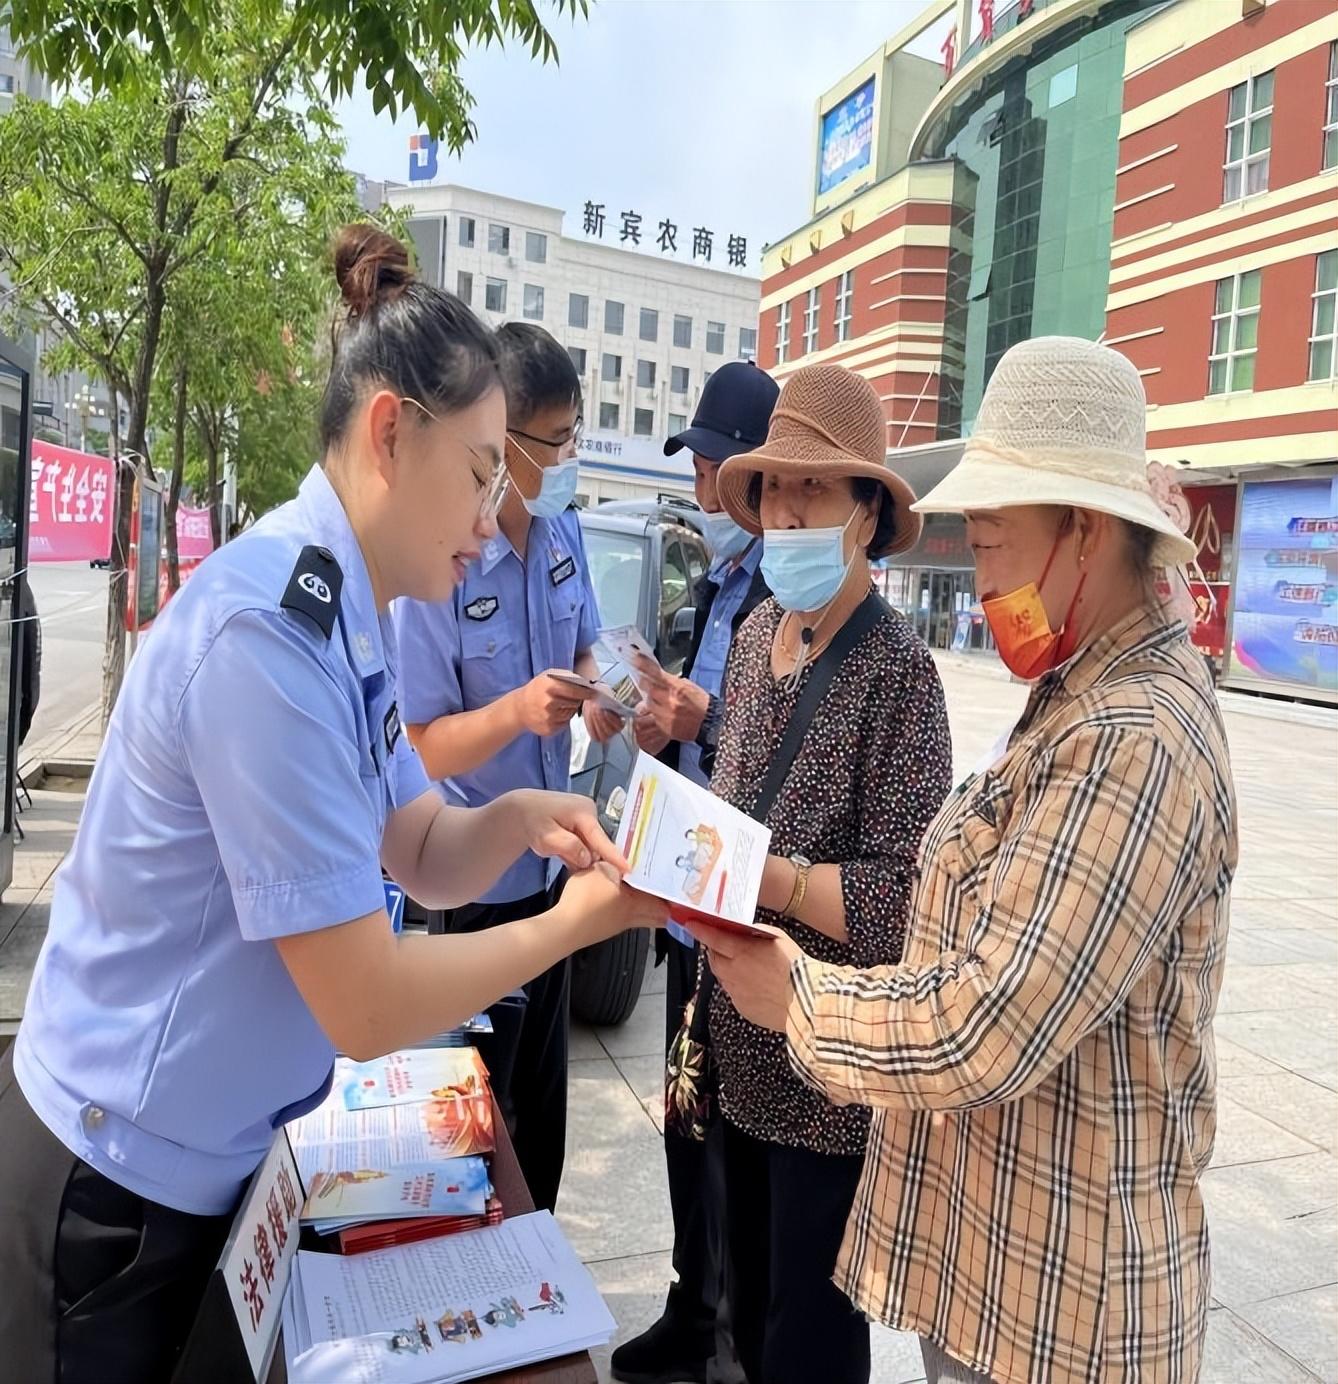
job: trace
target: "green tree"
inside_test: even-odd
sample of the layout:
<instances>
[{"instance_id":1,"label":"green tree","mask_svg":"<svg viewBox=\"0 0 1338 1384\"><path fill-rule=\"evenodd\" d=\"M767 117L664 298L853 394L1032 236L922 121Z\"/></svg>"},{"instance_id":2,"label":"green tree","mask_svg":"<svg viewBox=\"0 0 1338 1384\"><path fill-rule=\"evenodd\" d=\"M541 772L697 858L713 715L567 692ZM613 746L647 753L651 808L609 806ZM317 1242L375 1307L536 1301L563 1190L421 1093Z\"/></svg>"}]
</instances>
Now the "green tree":
<instances>
[{"instance_id":1,"label":"green tree","mask_svg":"<svg viewBox=\"0 0 1338 1384\"><path fill-rule=\"evenodd\" d=\"M49 322L65 339L58 355L102 379L129 412L122 451L150 461L150 410L163 344L179 335L172 322L216 265L231 263L227 247L245 246L257 230L296 222L322 225L348 186L326 156L338 145L331 103L362 73L379 109L398 109L396 92L455 148L471 138L470 100L456 73L466 43L519 38L541 59L554 57L552 40L527 0L352 0L183 0L173 5L134 0L0 0L0 18L26 55L57 80L82 79L88 89L53 106L20 100L0 124L0 269L12 283L8 315ZM132 471L118 472L104 679L104 715L109 715L121 682ZM187 364L187 414L213 418L212 436L221 443L230 411L188 401L196 366ZM178 453L175 403L160 415ZM559 10L584 11L584 0L560 0ZM173 360L158 395L180 376Z\"/></svg>"}]
</instances>

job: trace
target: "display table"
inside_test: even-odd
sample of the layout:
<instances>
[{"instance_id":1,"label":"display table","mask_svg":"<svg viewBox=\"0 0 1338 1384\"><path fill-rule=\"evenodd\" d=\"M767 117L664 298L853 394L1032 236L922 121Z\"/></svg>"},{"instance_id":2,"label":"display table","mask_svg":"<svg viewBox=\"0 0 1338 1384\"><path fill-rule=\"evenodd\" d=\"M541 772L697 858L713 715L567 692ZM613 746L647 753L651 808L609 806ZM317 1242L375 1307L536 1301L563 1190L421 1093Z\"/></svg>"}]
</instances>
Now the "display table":
<instances>
[{"instance_id":1,"label":"display table","mask_svg":"<svg viewBox=\"0 0 1338 1384\"><path fill-rule=\"evenodd\" d=\"M491 1164L492 1184L502 1203L505 1217L527 1214L535 1209L501 1113L494 1100L493 1113L496 1145ZM589 1353L585 1352L537 1364L480 1377L488 1384L597 1384L597 1375ZM266 1384L287 1384L286 1361L281 1333L279 1343Z\"/></svg>"}]
</instances>

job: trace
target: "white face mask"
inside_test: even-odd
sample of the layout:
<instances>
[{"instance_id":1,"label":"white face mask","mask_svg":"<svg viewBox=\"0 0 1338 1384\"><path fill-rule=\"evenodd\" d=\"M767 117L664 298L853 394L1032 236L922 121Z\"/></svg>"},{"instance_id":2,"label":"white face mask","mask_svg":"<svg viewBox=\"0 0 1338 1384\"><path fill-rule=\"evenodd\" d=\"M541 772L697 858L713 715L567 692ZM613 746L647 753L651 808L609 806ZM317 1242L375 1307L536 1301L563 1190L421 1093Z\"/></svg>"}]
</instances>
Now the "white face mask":
<instances>
[{"instance_id":1,"label":"white face mask","mask_svg":"<svg viewBox=\"0 0 1338 1384\"><path fill-rule=\"evenodd\" d=\"M742 554L754 540L755 536L737 524L727 512L722 510L714 513L703 512L700 517L704 535L714 558L720 561L732 560Z\"/></svg>"},{"instance_id":2,"label":"white face mask","mask_svg":"<svg viewBox=\"0 0 1338 1384\"><path fill-rule=\"evenodd\" d=\"M525 508L532 517L553 518L562 513L572 501L578 484L579 458L572 457L548 467L543 467L531 457L524 447L517 442L512 434L512 443L523 458L540 472L540 491L533 499L520 495Z\"/></svg>"},{"instance_id":3,"label":"white face mask","mask_svg":"<svg viewBox=\"0 0 1338 1384\"><path fill-rule=\"evenodd\" d=\"M854 563L854 555L847 559L844 552L844 536L850 524L864 512L857 507L843 526L826 528L769 530L765 531L761 570L769 588L780 605L788 611L808 613L819 611L831 603L839 592Z\"/></svg>"}]
</instances>

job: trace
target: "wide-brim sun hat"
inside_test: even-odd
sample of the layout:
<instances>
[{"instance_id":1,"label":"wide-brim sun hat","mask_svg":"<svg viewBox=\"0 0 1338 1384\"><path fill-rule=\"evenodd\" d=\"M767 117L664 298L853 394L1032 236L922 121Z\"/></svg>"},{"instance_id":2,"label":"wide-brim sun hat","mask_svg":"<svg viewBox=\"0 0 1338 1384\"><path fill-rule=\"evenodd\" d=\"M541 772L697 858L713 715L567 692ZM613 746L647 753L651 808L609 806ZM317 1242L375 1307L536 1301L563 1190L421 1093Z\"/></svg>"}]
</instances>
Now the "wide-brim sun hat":
<instances>
[{"instance_id":1,"label":"wide-brim sun hat","mask_svg":"<svg viewBox=\"0 0 1338 1384\"><path fill-rule=\"evenodd\" d=\"M1111 348L1081 338L1048 336L1017 343L1002 356L986 388L974 428L956 467L914 506L921 513L959 513L1032 505L1056 505L1102 512L1154 531L1153 562L1166 567L1186 564L1196 557L1196 546L1156 501L1150 484L1146 451L1146 397L1139 373L1126 357Z\"/></svg>"},{"instance_id":2,"label":"wide-brim sun hat","mask_svg":"<svg viewBox=\"0 0 1338 1384\"><path fill-rule=\"evenodd\" d=\"M866 379L839 365L814 365L797 370L782 387L765 440L758 449L727 459L717 476L717 493L721 504L740 526L756 535L764 532L758 509L748 496L752 477L758 474L864 477L881 483L893 501L894 530L889 541L868 556L879 558L909 550L918 541L924 523L912 508L916 496L908 484L887 463L886 418L876 390Z\"/></svg>"}]
</instances>

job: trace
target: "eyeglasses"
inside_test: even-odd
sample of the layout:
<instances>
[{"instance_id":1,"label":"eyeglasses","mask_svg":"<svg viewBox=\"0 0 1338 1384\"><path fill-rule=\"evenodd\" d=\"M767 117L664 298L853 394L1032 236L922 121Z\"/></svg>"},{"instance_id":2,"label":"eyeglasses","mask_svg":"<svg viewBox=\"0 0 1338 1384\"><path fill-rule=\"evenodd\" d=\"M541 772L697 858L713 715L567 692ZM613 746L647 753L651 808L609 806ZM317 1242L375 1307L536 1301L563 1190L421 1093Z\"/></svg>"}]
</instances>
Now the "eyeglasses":
<instances>
[{"instance_id":1,"label":"eyeglasses","mask_svg":"<svg viewBox=\"0 0 1338 1384\"><path fill-rule=\"evenodd\" d=\"M533 435L516 428L509 428L508 431L512 436L520 438L535 444L561 450L570 445L574 450L578 450L583 437L583 420L578 417L568 437L560 439L545 438Z\"/></svg>"},{"instance_id":2,"label":"eyeglasses","mask_svg":"<svg viewBox=\"0 0 1338 1384\"><path fill-rule=\"evenodd\" d=\"M487 519L495 518L508 486L509 477L503 458L490 463L478 450L462 438L456 438L483 467L488 469L488 478L486 482L480 479L477 469L471 468L480 502L480 517ZM433 411L411 396L403 396L401 402L413 405L435 422L443 421Z\"/></svg>"}]
</instances>

